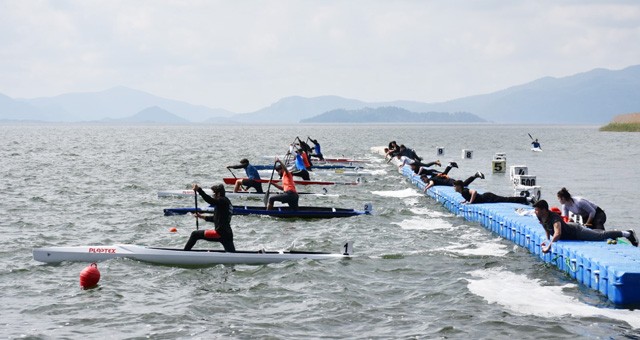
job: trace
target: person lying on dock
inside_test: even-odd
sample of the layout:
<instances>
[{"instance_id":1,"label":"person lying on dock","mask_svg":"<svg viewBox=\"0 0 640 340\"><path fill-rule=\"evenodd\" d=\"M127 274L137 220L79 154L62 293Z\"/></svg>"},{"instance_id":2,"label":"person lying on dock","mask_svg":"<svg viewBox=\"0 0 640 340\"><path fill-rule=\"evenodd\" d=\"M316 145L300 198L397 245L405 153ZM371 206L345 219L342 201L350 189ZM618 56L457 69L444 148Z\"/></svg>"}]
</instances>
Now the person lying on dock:
<instances>
[{"instance_id":1,"label":"person lying on dock","mask_svg":"<svg viewBox=\"0 0 640 340\"><path fill-rule=\"evenodd\" d=\"M465 200L461 203L475 204L488 203L517 203L527 205L535 203L532 197L523 197L519 196L515 197L510 197L500 196L490 192L486 192L481 194L475 190L466 188L463 182L457 179L454 183L454 187L456 192L460 193Z\"/></svg>"},{"instance_id":2,"label":"person lying on dock","mask_svg":"<svg viewBox=\"0 0 640 340\"><path fill-rule=\"evenodd\" d=\"M450 162L447 166L443 172L433 169L427 169L434 165L441 166L441 163L438 159L437 161L431 162L424 164L419 162L415 162L409 165L414 172L414 173L420 176L425 176L430 177L435 176L439 174L443 174L448 175L449 171L453 168L458 168L457 162Z\"/></svg>"},{"instance_id":3,"label":"person lying on dock","mask_svg":"<svg viewBox=\"0 0 640 340\"><path fill-rule=\"evenodd\" d=\"M581 216L585 226L591 229L599 229L604 230L604 224L606 221L606 214L599 206L581 197L572 197L566 188L563 188L556 194L560 204L562 204L562 216L568 216L569 212Z\"/></svg>"},{"instance_id":4,"label":"person lying on dock","mask_svg":"<svg viewBox=\"0 0 640 340\"><path fill-rule=\"evenodd\" d=\"M399 147L396 141L391 141L388 146L388 148L385 148L385 158L389 157L389 161L388 162L399 153L400 153Z\"/></svg>"},{"instance_id":5,"label":"person lying on dock","mask_svg":"<svg viewBox=\"0 0 640 340\"><path fill-rule=\"evenodd\" d=\"M403 144L399 146L399 154L400 156L404 156L410 159L412 159L419 162L423 159L417 155L415 151L415 150L408 148Z\"/></svg>"},{"instance_id":6,"label":"person lying on dock","mask_svg":"<svg viewBox=\"0 0 640 340\"><path fill-rule=\"evenodd\" d=\"M545 230L547 239L550 241L547 245L543 243L542 248L543 253L549 252L553 243L559 240L604 241L608 239L616 239L619 237L626 237L632 245L638 247L638 241L634 230L620 231L609 231L589 229L576 223L565 223L563 219L560 215L549 210L548 203L544 200L540 200L533 205L537 218Z\"/></svg>"},{"instance_id":7,"label":"person lying on dock","mask_svg":"<svg viewBox=\"0 0 640 340\"><path fill-rule=\"evenodd\" d=\"M279 189L283 191L283 193L278 195L270 196L268 200L267 210L273 209L274 202L277 201L288 204L288 206L297 211L298 207L299 195L297 193L292 173L287 169L285 165L281 160L277 159L276 170L282 179L282 186L276 183L272 183L272 185Z\"/></svg>"},{"instance_id":8,"label":"person lying on dock","mask_svg":"<svg viewBox=\"0 0 640 340\"><path fill-rule=\"evenodd\" d=\"M214 222L215 229L196 230L192 232L189 239L184 248L185 252L191 250L198 240L204 240L214 242L220 242L223 246L226 252L235 252L235 246L233 240L233 233L230 224L232 215L233 207L230 201L225 195L225 190L222 184L215 185L210 188L215 193L213 197L209 196L203 189L194 183L193 188L206 202L216 207L212 216L205 216L199 213L195 213L195 217L203 219L208 222Z\"/></svg>"},{"instance_id":9,"label":"person lying on dock","mask_svg":"<svg viewBox=\"0 0 640 340\"><path fill-rule=\"evenodd\" d=\"M262 184L256 180L260 180L260 176L258 170L254 166L250 164L248 159L245 158L240 160L240 165L235 165L227 166L226 169L244 169L247 176L247 178L243 179L238 179L235 184L234 188L234 192L240 192L242 186L242 191L248 191L249 188L253 188L259 193L263 193ZM248 189L244 189L245 186Z\"/></svg>"},{"instance_id":10,"label":"person lying on dock","mask_svg":"<svg viewBox=\"0 0 640 340\"><path fill-rule=\"evenodd\" d=\"M423 182L427 184L423 190L424 193L430 188L434 186L453 186L456 180L448 176L448 170L447 173L441 173L431 177L424 175L420 177ZM477 178L485 179L483 172L478 171L472 176L463 181L462 182L464 187L468 186L472 182Z\"/></svg>"}]
</instances>

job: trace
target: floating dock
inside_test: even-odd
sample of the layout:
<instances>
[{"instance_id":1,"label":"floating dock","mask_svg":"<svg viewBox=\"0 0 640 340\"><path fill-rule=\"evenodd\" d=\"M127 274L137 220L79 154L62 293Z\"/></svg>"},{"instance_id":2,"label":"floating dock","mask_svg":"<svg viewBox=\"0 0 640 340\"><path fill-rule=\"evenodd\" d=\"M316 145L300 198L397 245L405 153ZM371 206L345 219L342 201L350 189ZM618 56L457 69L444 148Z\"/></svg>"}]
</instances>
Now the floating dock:
<instances>
[{"instance_id":1,"label":"floating dock","mask_svg":"<svg viewBox=\"0 0 640 340\"><path fill-rule=\"evenodd\" d=\"M526 249L545 262L555 266L580 283L605 295L613 304L623 307L640 307L640 249L626 244L609 244L605 242L571 241L558 241L553 243L551 251L545 254L541 250L541 244L547 241L545 231L533 213L526 214L527 210L533 211L532 207L513 203L467 204L461 204L463 197L450 186L434 186L427 191L427 195L440 203L453 213L471 222L476 222L502 237ZM422 191L426 185L407 165L400 170L402 174ZM372 152L380 153L380 147L373 147Z\"/></svg>"}]
</instances>

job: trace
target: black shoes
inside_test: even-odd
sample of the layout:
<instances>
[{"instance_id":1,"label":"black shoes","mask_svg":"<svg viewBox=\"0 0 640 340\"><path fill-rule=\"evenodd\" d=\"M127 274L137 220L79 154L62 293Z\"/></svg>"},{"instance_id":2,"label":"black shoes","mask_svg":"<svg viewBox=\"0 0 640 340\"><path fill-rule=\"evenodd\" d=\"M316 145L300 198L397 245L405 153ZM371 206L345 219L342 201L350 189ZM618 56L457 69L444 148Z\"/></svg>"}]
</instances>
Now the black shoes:
<instances>
[{"instance_id":1,"label":"black shoes","mask_svg":"<svg viewBox=\"0 0 640 340\"><path fill-rule=\"evenodd\" d=\"M628 230L628 231L630 234L629 238L628 236L627 238L631 243L633 246L638 247L638 240L637 238L634 230Z\"/></svg>"}]
</instances>

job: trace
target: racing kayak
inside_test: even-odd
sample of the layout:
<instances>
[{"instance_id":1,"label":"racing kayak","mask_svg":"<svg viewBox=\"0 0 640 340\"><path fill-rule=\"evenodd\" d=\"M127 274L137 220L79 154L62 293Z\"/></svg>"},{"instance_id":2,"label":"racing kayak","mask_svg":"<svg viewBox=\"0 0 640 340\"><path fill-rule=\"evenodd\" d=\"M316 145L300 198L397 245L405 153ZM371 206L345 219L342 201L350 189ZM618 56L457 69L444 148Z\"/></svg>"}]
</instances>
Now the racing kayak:
<instances>
[{"instance_id":1,"label":"racing kayak","mask_svg":"<svg viewBox=\"0 0 640 340\"><path fill-rule=\"evenodd\" d=\"M532 146L531 151L536 152L542 152L542 149L539 147L533 147Z\"/></svg>"},{"instance_id":2,"label":"racing kayak","mask_svg":"<svg viewBox=\"0 0 640 340\"><path fill-rule=\"evenodd\" d=\"M158 197L194 197L194 191L189 189L183 190L162 190L157 193ZM232 198L250 198L263 199L265 194L266 193L248 192L240 192L226 191L225 196ZM339 194L327 194L327 190L323 190L323 193L302 192L298 192L299 195L303 195L306 197L326 197L324 198L333 197L339 197ZM209 196L213 196L213 192L209 189L205 189L205 191ZM280 192L271 192L270 195L276 194L280 194Z\"/></svg>"},{"instance_id":3,"label":"racing kayak","mask_svg":"<svg viewBox=\"0 0 640 340\"><path fill-rule=\"evenodd\" d=\"M362 215L370 215L372 211L372 205L367 203L362 211L352 209L325 207L298 207L297 211L287 206L279 206L267 211L264 206L233 206L233 215L261 215L285 218L331 218L348 217ZM170 208L164 209L164 216L183 215L197 212L204 213L213 213L216 208L212 206L201 208L190 207L176 208Z\"/></svg>"},{"instance_id":4,"label":"racing kayak","mask_svg":"<svg viewBox=\"0 0 640 340\"><path fill-rule=\"evenodd\" d=\"M86 262L94 262L117 258L125 258L158 264L192 266L222 264L265 264L304 259L317 260L351 258L353 242L349 241L343 244L339 253L312 252L302 251L267 251L263 250L249 251L226 252L222 250L196 250L184 251L184 249L152 247L126 244L103 246L46 247L33 249L33 257L36 261L48 263L58 263L63 261Z\"/></svg>"},{"instance_id":5,"label":"racing kayak","mask_svg":"<svg viewBox=\"0 0 640 340\"><path fill-rule=\"evenodd\" d=\"M345 182L323 181L316 181L294 180L295 185L357 185L361 183L359 177L356 182ZM245 179L247 178L224 177L223 180L225 184L235 184L237 180L241 179ZM260 183L269 183L270 180L266 179L254 180ZM271 183L280 183L282 180L271 180Z\"/></svg>"}]
</instances>

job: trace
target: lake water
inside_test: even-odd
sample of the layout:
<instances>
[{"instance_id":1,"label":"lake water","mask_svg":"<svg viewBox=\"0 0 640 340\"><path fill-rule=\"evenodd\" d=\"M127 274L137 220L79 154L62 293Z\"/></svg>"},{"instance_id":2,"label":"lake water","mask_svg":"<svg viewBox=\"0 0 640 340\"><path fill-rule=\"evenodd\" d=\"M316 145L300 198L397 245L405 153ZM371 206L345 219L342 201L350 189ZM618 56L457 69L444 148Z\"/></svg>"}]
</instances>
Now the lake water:
<instances>
[{"instance_id":1,"label":"lake water","mask_svg":"<svg viewBox=\"0 0 640 340\"><path fill-rule=\"evenodd\" d=\"M450 174L462 178L483 170L487 179L474 181L473 187L504 195L514 194L507 174L491 174L491 159L496 152L507 153L507 165L526 165L542 187L542 196L556 206L555 193L564 185L574 196L584 196L607 210L607 228L638 229L640 134L598 132L595 126L414 125L168 126L0 125L1 189L0 216L2 247L0 254L0 286L3 307L0 311L0 337L5 338L325 338L611 338L640 338L640 310L616 309L601 295L572 281L568 276L480 226L453 215L411 185L369 148L396 140L416 150L426 161L435 160L437 147L445 148L443 163L455 159L460 167ZM231 175L224 167L247 157L255 164L270 164L262 155L283 154L296 136L318 138L327 157L342 156L369 159L377 173L358 186L327 187L330 193L340 194L339 198L301 198L301 204L362 209L365 203L373 203L374 215L330 220L289 220L236 216L232 221L237 249L290 249L337 252L344 240L354 240L356 257L349 260L301 261L261 266L217 266L198 268L162 266L121 259L98 263L102 275L98 289L80 290L79 274L87 263L40 264L32 259L32 247L128 243L181 248L196 225L190 216L163 217L162 208L192 206L193 199L156 197L159 190L189 188L194 181L207 187ZM316 171L313 178L346 181L354 178ZM528 133L541 140L543 153L531 153ZM473 150L473 159L461 160L461 149ZM219 248L219 244L202 242L195 246Z\"/></svg>"}]
</instances>

